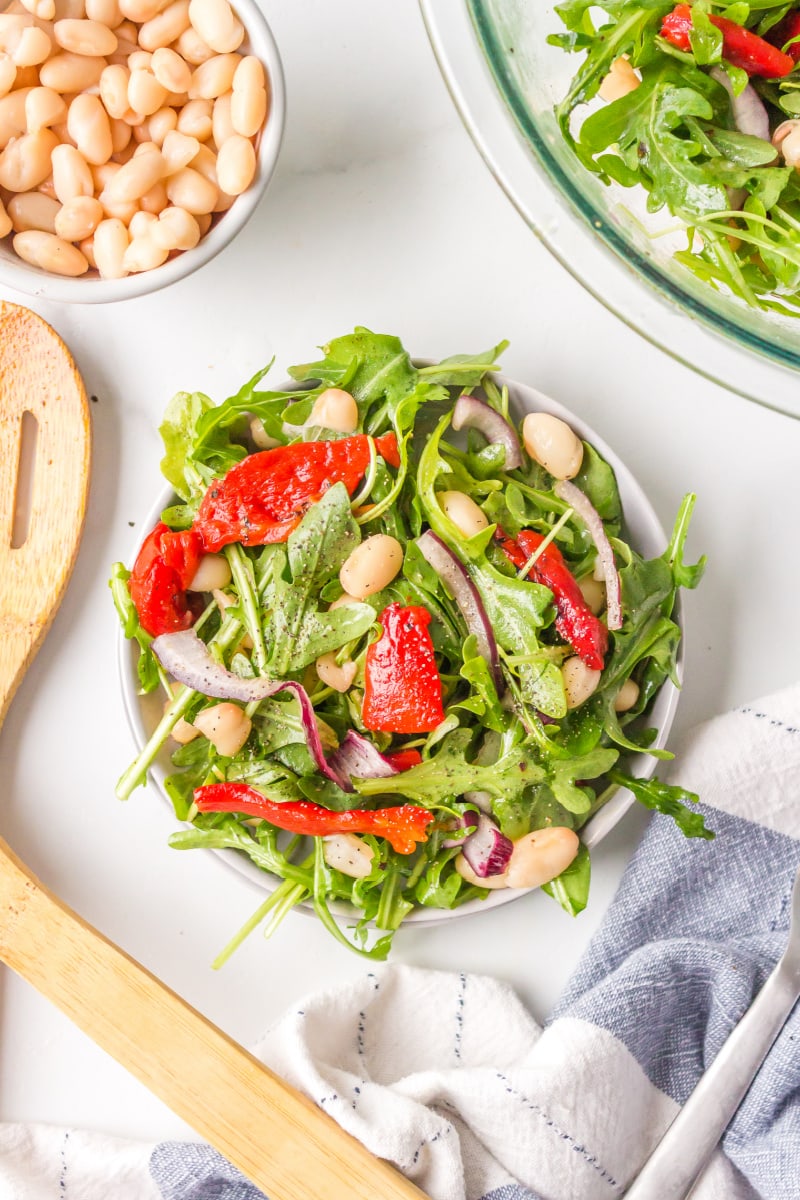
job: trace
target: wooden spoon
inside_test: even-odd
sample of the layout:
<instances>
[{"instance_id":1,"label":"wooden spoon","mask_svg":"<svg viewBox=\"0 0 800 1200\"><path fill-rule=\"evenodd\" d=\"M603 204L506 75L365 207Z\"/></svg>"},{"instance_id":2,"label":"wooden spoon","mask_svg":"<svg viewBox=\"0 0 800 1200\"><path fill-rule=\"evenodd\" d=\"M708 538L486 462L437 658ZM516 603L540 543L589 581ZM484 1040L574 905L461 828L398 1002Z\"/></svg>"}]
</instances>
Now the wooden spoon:
<instances>
[{"instance_id":1,"label":"wooden spoon","mask_svg":"<svg viewBox=\"0 0 800 1200\"><path fill-rule=\"evenodd\" d=\"M142 967L87 924L42 885L0 839L0 958L56 1005L90 1037L148 1087L274 1200L424 1200L424 1194L384 1161L376 1159L320 1109L285 1083ZM0 303L0 722L55 613L75 559L84 516L89 470L89 422L84 386L66 346L45 322L24 308ZM29 522L18 489L20 429L31 432L31 417L21 420L27 411L38 422Z\"/></svg>"}]
</instances>

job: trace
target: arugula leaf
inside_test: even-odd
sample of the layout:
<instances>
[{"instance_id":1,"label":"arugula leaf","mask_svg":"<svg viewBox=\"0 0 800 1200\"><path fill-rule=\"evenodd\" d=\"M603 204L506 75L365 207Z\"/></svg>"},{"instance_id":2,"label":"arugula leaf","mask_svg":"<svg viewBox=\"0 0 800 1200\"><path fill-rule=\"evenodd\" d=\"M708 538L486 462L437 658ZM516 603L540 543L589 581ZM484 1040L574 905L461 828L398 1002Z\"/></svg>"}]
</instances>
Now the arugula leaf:
<instances>
[{"instance_id":1,"label":"arugula leaf","mask_svg":"<svg viewBox=\"0 0 800 1200\"><path fill-rule=\"evenodd\" d=\"M437 364L420 368L418 373L429 382L461 388L473 388L479 386L487 373L497 371L498 365L497 360L509 345L508 340L503 340L491 349L479 355L457 355L443 360Z\"/></svg>"},{"instance_id":2,"label":"arugula leaf","mask_svg":"<svg viewBox=\"0 0 800 1200\"><path fill-rule=\"evenodd\" d=\"M581 844L576 858L562 873L550 882L542 886L542 890L556 900L569 915L575 917L587 907L591 874L591 867L589 851L585 845Z\"/></svg>"},{"instance_id":3,"label":"arugula leaf","mask_svg":"<svg viewBox=\"0 0 800 1200\"><path fill-rule=\"evenodd\" d=\"M269 666L274 674L282 676L299 670L324 655L367 633L374 620L374 610L366 604L348 605L333 611L319 611L317 600L322 587L337 574L345 560L360 541L360 533L351 513L349 497L344 483L337 483L325 493L319 502L311 507L288 539L284 570L276 570L268 597L268 605L272 609L273 635Z\"/></svg>"},{"instance_id":4,"label":"arugula leaf","mask_svg":"<svg viewBox=\"0 0 800 1200\"><path fill-rule=\"evenodd\" d=\"M160 679L159 664L151 650L152 637L142 627L135 607L132 600L128 584L130 573L121 562L113 563L111 577L109 581L113 601L126 639L135 639L139 644L140 652L137 662L137 671L142 695L151 692L158 686Z\"/></svg>"},{"instance_id":5,"label":"arugula leaf","mask_svg":"<svg viewBox=\"0 0 800 1200\"><path fill-rule=\"evenodd\" d=\"M706 826L703 814L690 809L686 805L699 803L699 797L681 786L664 783L656 777L647 780L639 779L618 769L610 771L611 781L630 790L636 799L646 807L672 817L678 827L686 837L712 840L716 834Z\"/></svg>"}]
</instances>

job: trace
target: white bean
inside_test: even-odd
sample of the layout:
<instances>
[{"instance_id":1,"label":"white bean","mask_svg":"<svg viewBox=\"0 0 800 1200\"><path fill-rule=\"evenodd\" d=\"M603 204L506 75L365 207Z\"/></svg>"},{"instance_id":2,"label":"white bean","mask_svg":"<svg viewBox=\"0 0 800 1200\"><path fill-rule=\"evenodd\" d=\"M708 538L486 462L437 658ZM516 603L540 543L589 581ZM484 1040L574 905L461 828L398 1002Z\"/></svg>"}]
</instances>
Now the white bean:
<instances>
[{"instance_id":1,"label":"white bean","mask_svg":"<svg viewBox=\"0 0 800 1200\"><path fill-rule=\"evenodd\" d=\"M602 672L591 668L587 665L577 656L571 656L563 662L561 670L568 710L577 708L591 696L597 688Z\"/></svg>"},{"instance_id":2,"label":"white bean","mask_svg":"<svg viewBox=\"0 0 800 1200\"><path fill-rule=\"evenodd\" d=\"M0 97L6 96L13 88L16 80L17 68L11 56L4 52L0 53Z\"/></svg>"},{"instance_id":3,"label":"white bean","mask_svg":"<svg viewBox=\"0 0 800 1200\"><path fill-rule=\"evenodd\" d=\"M384 534L375 534L365 540L351 552L340 570L339 579L344 591L361 600L382 590L398 575L403 563L403 547L394 537Z\"/></svg>"},{"instance_id":4,"label":"white bean","mask_svg":"<svg viewBox=\"0 0 800 1200\"><path fill-rule=\"evenodd\" d=\"M181 717L175 724L170 733L171 738L180 745L184 745L188 744L200 735L200 730ZM166 701L165 708L169 706L170 701Z\"/></svg>"},{"instance_id":5,"label":"white bean","mask_svg":"<svg viewBox=\"0 0 800 1200\"><path fill-rule=\"evenodd\" d=\"M306 422L306 426L317 426L343 433L352 433L357 430L359 423L359 412L357 403L351 393L339 388L327 388L321 392L316 399Z\"/></svg>"},{"instance_id":6,"label":"white bean","mask_svg":"<svg viewBox=\"0 0 800 1200\"><path fill-rule=\"evenodd\" d=\"M138 210L132 217L129 223L129 233L132 239L142 237L150 237L152 229L157 225L157 217L153 215Z\"/></svg>"},{"instance_id":7,"label":"white bean","mask_svg":"<svg viewBox=\"0 0 800 1200\"><path fill-rule=\"evenodd\" d=\"M178 115L174 108L165 107L156 111L147 122L150 139L159 146L163 145L164 140L168 133L176 130Z\"/></svg>"},{"instance_id":8,"label":"white bean","mask_svg":"<svg viewBox=\"0 0 800 1200\"><path fill-rule=\"evenodd\" d=\"M196 218L181 208L171 206L165 208L159 215L158 225L153 228L151 235L156 244L169 251L174 250L185 250L192 249L200 239L200 230Z\"/></svg>"},{"instance_id":9,"label":"white bean","mask_svg":"<svg viewBox=\"0 0 800 1200\"><path fill-rule=\"evenodd\" d=\"M571 479L580 472L583 456L583 444L568 424L559 418L544 412L528 413L524 420L522 429L524 446L529 455L557 479Z\"/></svg>"},{"instance_id":10,"label":"white bean","mask_svg":"<svg viewBox=\"0 0 800 1200\"><path fill-rule=\"evenodd\" d=\"M253 724L241 708L230 702L223 702L201 710L194 719L193 723L207 738L222 756L233 757L245 744Z\"/></svg>"},{"instance_id":11,"label":"white bean","mask_svg":"<svg viewBox=\"0 0 800 1200\"><path fill-rule=\"evenodd\" d=\"M97 265L94 255L93 235L78 242L78 248L87 260L90 268L95 269Z\"/></svg>"},{"instance_id":12,"label":"white bean","mask_svg":"<svg viewBox=\"0 0 800 1200\"><path fill-rule=\"evenodd\" d=\"M628 678L622 684L614 700L614 708L617 713L621 713L626 712L633 708L639 699L640 689L635 680Z\"/></svg>"},{"instance_id":13,"label":"white bean","mask_svg":"<svg viewBox=\"0 0 800 1200\"><path fill-rule=\"evenodd\" d=\"M251 141L239 134L233 134L220 146L217 157L217 175L221 191L229 196L239 196L250 186L255 174L257 162L255 150Z\"/></svg>"},{"instance_id":14,"label":"white bean","mask_svg":"<svg viewBox=\"0 0 800 1200\"><path fill-rule=\"evenodd\" d=\"M321 656L316 660L316 671L321 681L326 685L341 693L346 693L354 681L357 671L357 664L349 660L340 665L336 660L336 654L332 652Z\"/></svg>"},{"instance_id":15,"label":"white bean","mask_svg":"<svg viewBox=\"0 0 800 1200\"><path fill-rule=\"evenodd\" d=\"M228 586L232 577L231 569L226 556L219 554L204 554L192 579L188 586L188 590L198 592L211 592L216 589L221 590Z\"/></svg>"},{"instance_id":16,"label":"white bean","mask_svg":"<svg viewBox=\"0 0 800 1200\"><path fill-rule=\"evenodd\" d=\"M487 527L489 523L487 518L481 508L465 493L458 491L445 491L438 494L438 501L445 514L456 527L464 538L471 538Z\"/></svg>"},{"instance_id":17,"label":"white bean","mask_svg":"<svg viewBox=\"0 0 800 1200\"><path fill-rule=\"evenodd\" d=\"M29 230L38 230L50 233L56 233L56 218L60 208L58 201L35 191L31 191L13 195L8 201L8 213L12 221L15 232L23 232Z\"/></svg>"},{"instance_id":18,"label":"white bean","mask_svg":"<svg viewBox=\"0 0 800 1200\"><path fill-rule=\"evenodd\" d=\"M33 87L28 93L25 100L25 108L27 131L31 132L63 122L67 115L67 106L62 96L50 88L42 87Z\"/></svg>"},{"instance_id":19,"label":"white bean","mask_svg":"<svg viewBox=\"0 0 800 1200\"><path fill-rule=\"evenodd\" d=\"M136 154L125 164L120 169L107 188L108 197L114 201L128 202L140 199L156 184L162 180L166 172L166 161L158 148L153 148L142 154Z\"/></svg>"},{"instance_id":20,"label":"white bean","mask_svg":"<svg viewBox=\"0 0 800 1200\"><path fill-rule=\"evenodd\" d=\"M117 48L117 37L108 26L98 21L87 19L66 19L55 22L52 32L57 43L63 49L76 54L92 56L106 56L114 53Z\"/></svg>"},{"instance_id":21,"label":"white bean","mask_svg":"<svg viewBox=\"0 0 800 1200\"><path fill-rule=\"evenodd\" d=\"M50 233L33 230L17 233L13 240L13 247L18 256L28 263L51 273L72 277L84 274L89 268L88 261L78 248Z\"/></svg>"},{"instance_id":22,"label":"white bean","mask_svg":"<svg viewBox=\"0 0 800 1200\"><path fill-rule=\"evenodd\" d=\"M212 133L214 142L217 149L221 146L226 139L236 132L231 121L231 105L233 93L229 91L220 96L213 102L212 119Z\"/></svg>"},{"instance_id":23,"label":"white bean","mask_svg":"<svg viewBox=\"0 0 800 1200\"><path fill-rule=\"evenodd\" d=\"M12 53L13 61L18 69L37 66L47 59L52 50L52 42L44 31L37 27L31 27L23 30Z\"/></svg>"},{"instance_id":24,"label":"white bean","mask_svg":"<svg viewBox=\"0 0 800 1200\"><path fill-rule=\"evenodd\" d=\"M264 87L238 87L237 82L241 66L234 76L231 106L231 122L236 132L246 137L254 137L265 123L268 107L268 96ZM245 58L243 62L251 61Z\"/></svg>"},{"instance_id":25,"label":"white bean","mask_svg":"<svg viewBox=\"0 0 800 1200\"><path fill-rule=\"evenodd\" d=\"M167 97L167 89L159 82L151 71L146 69L132 69L128 85L128 101L133 110L145 116L151 115L162 107Z\"/></svg>"},{"instance_id":26,"label":"white bean","mask_svg":"<svg viewBox=\"0 0 800 1200\"><path fill-rule=\"evenodd\" d=\"M346 591L335 600L329 604L329 611L332 611L344 606L361 603L361 600Z\"/></svg>"},{"instance_id":27,"label":"white bean","mask_svg":"<svg viewBox=\"0 0 800 1200\"><path fill-rule=\"evenodd\" d=\"M123 17L117 0L85 0L86 18L100 23L113 30L122 23Z\"/></svg>"},{"instance_id":28,"label":"white bean","mask_svg":"<svg viewBox=\"0 0 800 1200\"><path fill-rule=\"evenodd\" d=\"M262 419L256 416L251 416L249 423L249 430L251 439L257 449L268 449L273 448L281 444L279 440L271 436L267 433Z\"/></svg>"},{"instance_id":29,"label":"white bean","mask_svg":"<svg viewBox=\"0 0 800 1200\"><path fill-rule=\"evenodd\" d=\"M166 7L166 0L119 0L119 7L124 17L138 25L150 21Z\"/></svg>"},{"instance_id":30,"label":"white bean","mask_svg":"<svg viewBox=\"0 0 800 1200\"><path fill-rule=\"evenodd\" d=\"M623 97L640 86L640 78L628 60L623 56L614 60L609 71L601 82L598 93L601 99L607 102L612 102Z\"/></svg>"},{"instance_id":31,"label":"white bean","mask_svg":"<svg viewBox=\"0 0 800 1200\"><path fill-rule=\"evenodd\" d=\"M166 161L168 174L173 175L187 166L194 160L200 149L200 142L194 137L175 130L167 133L162 144L162 153Z\"/></svg>"},{"instance_id":32,"label":"white bean","mask_svg":"<svg viewBox=\"0 0 800 1200\"><path fill-rule=\"evenodd\" d=\"M94 234L94 254L99 274L103 279L115 279L124 277L127 273L123 264L124 254L130 240L126 227L120 219L108 218L100 222Z\"/></svg>"},{"instance_id":33,"label":"white bean","mask_svg":"<svg viewBox=\"0 0 800 1200\"><path fill-rule=\"evenodd\" d=\"M55 193L62 205L77 196L92 196L94 192L94 181L89 165L77 149L69 145L61 144L54 148L52 154L52 168Z\"/></svg>"},{"instance_id":34,"label":"white bean","mask_svg":"<svg viewBox=\"0 0 800 1200\"><path fill-rule=\"evenodd\" d=\"M40 68L39 79L40 84L63 94L75 94L83 92L98 84L104 69L108 65L104 57L78 55L68 51L63 51L44 62Z\"/></svg>"},{"instance_id":35,"label":"white bean","mask_svg":"<svg viewBox=\"0 0 800 1200\"><path fill-rule=\"evenodd\" d=\"M369 875L372 869L374 854L372 846L353 833L340 833L323 837L323 856L328 866L352 878L363 878Z\"/></svg>"},{"instance_id":36,"label":"white bean","mask_svg":"<svg viewBox=\"0 0 800 1200\"><path fill-rule=\"evenodd\" d=\"M151 237L145 235L133 237L123 257L123 265L128 272L139 273L152 270L163 264L168 257L168 253L155 243Z\"/></svg>"},{"instance_id":37,"label":"white bean","mask_svg":"<svg viewBox=\"0 0 800 1200\"><path fill-rule=\"evenodd\" d=\"M213 57L214 52L203 40L190 25L181 33L175 44L175 48L186 61L194 65L199 65Z\"/></svg>"},{"instance_id":38,"label":"white bean","mask_svg":"<svg viewBox=\"0 0 800 1200\"><path fill-rule=\"evenodd\" d=\"M234 74L240 58L237 54L230 54L216 55L196 67L193 73L189 90L189 98L215 99L231 89Z\"/></svg>"},{"instance_id":39,"label":"white bean","mask_svg":"<svg viewBox=\"0 0 800 1200\"><path fill-rule=\"evenodd\" d=\"M78 242L93 235L95 230L104 216L103 207L96 198L81 196L70 201L60 209L55 218L55 233L66 241Z\"/></svg>"},{"instance_id":40,"label":"white bean","mask_svg":"<svg viewBox=\"0 0 800 1200\"><path fill-rule=\"evenodd\" d=\"M606 607L606 589L602 580L595 579L593 575L589 574L578 580L578 585L582 595L591 612L597 615Z\"/></svg>"},{"instance_id":41,"label":"white bean","mask_svg":"<svg viewBox=\"0 0 800 1200\"><path fill-rule=\"evenodd\" d=\"M178 93L187 92L191 81L192 72L186 61L172 49L168 47L162 47L154 52L150 68L158 82L170 93Z\"/></svg>"},{"instance_id":42,"label":"white bean","mask_svg":"<svg viewBox=\"0 0 800 1200\"><path fill-rule=\"evenodd\" d=\"M218 53L226 53L238 49L244 37L244 31L227 0L190 0L189 15L192 26L203 40Z\"/></svg>"},{"instance_id":43,"label":"white bean","mask_svg":"<svg viewBox=\"0 0 800 1200\"><path fill-rule=\"evenodd\" d=\"M26 10L41 20L50 21L54 19L56 10L54 0L21 0L22 3Z\"/></svg>"},{"instance_id":44,"label":"white bean","mask_svg":"<svg viewBox=\"0 0 800 1200\"><path fill-rule=\"evenodd\" d=\"M495 889L503 889L509 886L507 874L505 872L485 877L477 876L471 866L462 853L459 853L454 862L455 870L465 881L480 888Z\"/></svg>"},{"instance_id":45,"label":"white bean","mask_svg":"<svg viewBox=\"0 0 800 1200\"><path fill-rule=\"evenodd\" d=\"M139 204L142 211L150 214L157 215L167 208L169 203L166 192L166 188L163 182L158 182L139 199Z\"/></svg>"},{"instance_id":46,"label":"white bean","mask_svg":"<svg viewBox=\"0 0 800 1200\"><path fill-rule=\"evenodd\" d=\"M51 156L57 142L56 135L49 129L43 129L34 133L26 134L9 143L0 155L0 185L11 192L24 192L34 189L50 175L52 169Z\"/></svg>"},{"instance_id":47,"label":"white bean","mask_svg":"<svg viewBox=\"0 0 800 1200\"><path fill-rule=\"evenodd\" d=\"M177 127L178 131L201 142L205 141L212 135L212 102L208 100L197 99L188 101L178 114Z\"/></svg>"},{"instance_id":48,"label":"white bean","mask_svg":"<svg viewBox=\"0 0 800 1200\"><path fill-rule=\"evenodd\" d=\"M509 888L535 888L548 883L559 875L573 862L580 848L580 841L574 831L566 827L551 827L531 832L516 840L506 871Z\"/></svg>"},{"instance_id":49,"label":"white bean","mask_svg":"<svg viewBox=\"0 0 800 1200\"><path fill-rule=\"evenodd\" d=\"M12 220L1 198L0 199L0 238L6 237L11 231L13 227Z\"/></svg>"},{"instance_id":50,"label":"white bean","mask_svg":"<svg viewBox=\"0 0 800 1200\"><path fill-rule=\"evenodd\" d=\"M104 164L109 160L113 151L113 147L109 117L99 97L92 94L80 94L75 97L69 107L67 121L68 131L75 142L78 150L89 163L96 165Z\"/></svg>"},{"instance_id":51,"label":"white bean","mask_svg":"<svg viewBox=\"0 0 800 1200\"><path fill-rule=\"evenodd\" d=\"M26 132L26 119L25 108L26 100L31 88L13 90L0 100L0 148L5 148L11 140L19 137Z\"/></svg>"},{"instance_id":52,"label":"white bean","mask_svg":"<svg viewBox=\"0 0 800 1200\"><path fill-rule=\"evenodd\" d=\"M130 73L126 66L111 64L104 69L99 80L100 96L110 117L121 120L130 107L128 100L128 88Z\"/></svg>"},{"instance_id":53,"label":"white bean","mask_svg":"<svg viewBox=\"0 0 800 1200\"><path fill-rule=\"evenodd\" d=\"M113 151L112 158L116 161L122 162L121 155L128 150L131 142L132 134L132 128L120 119L110 118L110 125Z\"/></svg>"},{"instance_id":54,"label":"white bean","mask_svg":"<svg viewBox=\"0 0 800 1200\"><path fill-rule=\"evenodd\" d=\"M166 184L167 194L171 203L195 215L211 213L217 201L218 190L198 172L189 167L184 167L169 177Z\"/></svg>"},{"instance_id":55,"label":"white bean","mask_svg":"<svg viewBox=\"0 0 800 1200\"><path fill-rule=\"evenodd\" d=\"M176 0L153 18L142 24L139 30L139 43L143 49L153 52L160 48L168 46L179 39L190 27L188 12L189 0Z\"/></svg>"}]
</instances>

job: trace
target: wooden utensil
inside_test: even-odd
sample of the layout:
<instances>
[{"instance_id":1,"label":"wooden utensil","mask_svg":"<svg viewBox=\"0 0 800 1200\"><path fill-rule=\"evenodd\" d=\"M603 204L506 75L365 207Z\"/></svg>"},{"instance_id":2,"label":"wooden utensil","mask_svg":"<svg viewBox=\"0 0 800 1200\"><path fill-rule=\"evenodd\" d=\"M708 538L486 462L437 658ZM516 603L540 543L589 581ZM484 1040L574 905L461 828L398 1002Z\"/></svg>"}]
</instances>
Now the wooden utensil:
<instances>
[{"instance_id":1,"label":"wooden utensil","mask_svg":"<svg viewBox=\"0 0 800 1200\"><path fill-rule=\"evenodd\" d=\"M166 1103L274 1200L424 1200L424 1194L385 1162L377 1159L326 1115L85 922L44 887L0 839L0 958L62 1010L71 1020ZM89 470L89 420L84 387L68 350L49 325L26 309L0 303L0 722L55 613L75 559L84 516ZM26 411L38 422L29 522L19 510L18 481L20 430Z\"/></svg>"}]
</instances>

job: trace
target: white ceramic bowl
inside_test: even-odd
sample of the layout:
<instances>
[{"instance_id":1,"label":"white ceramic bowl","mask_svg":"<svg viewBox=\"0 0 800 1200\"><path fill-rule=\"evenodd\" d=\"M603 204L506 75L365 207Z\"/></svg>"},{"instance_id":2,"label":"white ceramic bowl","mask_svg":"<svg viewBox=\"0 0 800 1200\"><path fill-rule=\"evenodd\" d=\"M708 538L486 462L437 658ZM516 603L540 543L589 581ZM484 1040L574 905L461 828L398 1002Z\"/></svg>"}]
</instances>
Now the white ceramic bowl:
<instances>
[{"instance_id":1,"label":"white ceramic bowl","mask_svg":"<svg viewBox=\"0 0 800 1200\"><path fill-rule=\"evenodd\" d=\"M544 411L562 418L585 440L591 443L610 464L615 472L623 508L626 537L637 551L648 559L660 555L668 545L666 535L644 491L630 470L600 436L585 422L561 405L531 387L497 374L499 384L508 386L511 409L518 421L529 411ZM125 709L138 752L144 745L162 715L164 701L160 695L139 696L136 672L137 646L125 639L120 630L118 642L118 661ZM417 907L406 917L404 923L435 924L509 903L524 893L523 889L499 889L490 892L486 898L469 901L452 910ZM611 830L635 801L629 790L621 788L580 831L583 842L590 848L596 846ZM659 731L652 748L665 747L675 714L680 692L668 678L661 688L647 717L647 723ZM279 880L260 870L243 854L236 851L215 851L224 861L267 892L274 890ZM146 535L160 519L161 512L177 498L167 487L147 515L143 526L145 533L133 550L132 561ZM149 773L167 804L171 805L164 791L164 778L174 771L168 752L164 749ZM658 761L650 754L643 753L630 760L630 772L640 778L649 778L654 772ZM344 903L331 905L332 911L343 920L354 918L354 910ZM683 639L678 661L679 677L683 672ZM278 385L279 389L289 390L298 386L292 382ZM681 622L680 599L674 615Z\"/></svg>"},{"instance_id":2,"label":"white ceramic bowl","mask_svg":"<svg viewBox=\"0 0 800 1200\"><path fill-rule=\"evenodd\" d=\"M253 54L260 59L267 73L270 104L268 118L258 140L256 173L252 183L214 223L195 248L178 254L157 268L115 280L104 280L93 270L78 278L69 278L46 272L21 260L11 248L11 235L0 241L0 282L28 296L51 301L71 303L110 303L151 293L188 276L215 257L245 225L259 204L276 166L285 124L285 84L279 52L269 25L255 0L234 0L233 7L245 27L246 35L240 52ZM0 10L6 6L0 1Z\"/></svg>"}]
</instances>

